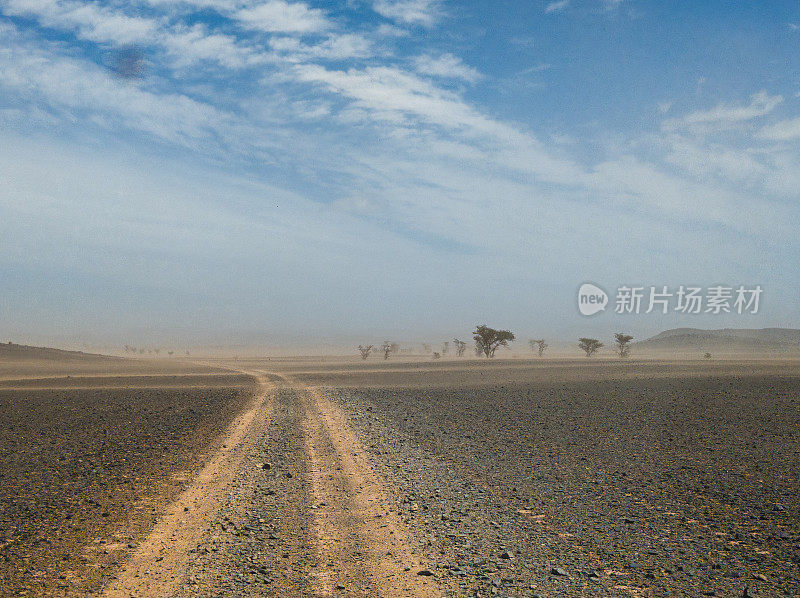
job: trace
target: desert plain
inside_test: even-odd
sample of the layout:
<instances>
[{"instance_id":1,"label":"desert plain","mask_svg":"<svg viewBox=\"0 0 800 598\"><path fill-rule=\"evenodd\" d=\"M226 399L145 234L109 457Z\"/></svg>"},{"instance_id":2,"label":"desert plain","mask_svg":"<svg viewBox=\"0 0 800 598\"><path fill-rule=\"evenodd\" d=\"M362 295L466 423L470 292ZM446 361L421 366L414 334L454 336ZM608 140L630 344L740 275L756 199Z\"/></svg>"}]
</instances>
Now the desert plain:
<instances>
[{"instance_id":1,"label":"desert plain","mask_svg":"<svg viewBox=\"0 0 800 598\"><path fill-rule=\"evenodd\" d=\"M0 596L500 596L800 596L800 361L789 359L493 359L269 358L229 360L123 359L85 355L32 354L0 362Z\"/></svg>"}]
</instances>

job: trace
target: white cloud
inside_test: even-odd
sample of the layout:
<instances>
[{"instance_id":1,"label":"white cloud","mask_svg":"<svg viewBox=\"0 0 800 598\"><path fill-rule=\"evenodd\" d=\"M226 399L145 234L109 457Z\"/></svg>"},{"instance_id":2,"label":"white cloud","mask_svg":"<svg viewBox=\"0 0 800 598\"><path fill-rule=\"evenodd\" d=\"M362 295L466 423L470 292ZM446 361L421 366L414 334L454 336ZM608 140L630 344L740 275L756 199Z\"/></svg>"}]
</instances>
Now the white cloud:
<instances>
[{"instance_id":1,"label":"white cloud","mask_svg":"<svg viewBox=\"0 0 800 598\"><path fill-rule=\"evenodd\" d=\"M381 23L376 32L379 37L394 38L408 37L411 33L407 30L387 23Z\"/></svg>"},{"instance_id":2,"label":"white cloud","mask_svg":"<svg viewBox=\"0 0 800 598\"><path fill-rule=\"evenodd\" d=\"M236 19L251 28L267 32L308 34L321 32L330 29L331 23L322 9L310 8L304 2L287 2L283 0L267 0L266 2L250 7L240 9L233 15Z\"/></svg>"},{"instance_id":3,"label":"white cloud","mask_svg":"<svg viewBox=\"0 0 800 598\"><path fill-rule=\"evenodd\" d=\"M312 59L340 60L362 58L373 56L373 45L370 40L358 34L329 34L325 40L315 44L307 44L295 37L271 37L269 41L270 48L288 59L295 62L306 61Z\"/></svg>"},{"instance_id":4,"label":"white cloud","mask_svg":"<svg viewBox=\"0 0 800 598\"><path fill-rule=\"evenodd\" d=\"M519 72L519 76L529 75L530 74L543 72L548 70L552 68L552 65L548 63L541 63L536 65L526 68Z\"/></svg>"},{"instance_id":5,"label":"white cloud","mask_svg":"<svg viewBox=\"0 0 800 598\"><path fill-rule=\"evenodd\" d=\"M274 60L258 48L240 41L235 36L210 31L206 25L198 24L190 26L179 23L170 26L167 18L141 17L132 17L111 8L69 0L1 0L0 8L4 14L36 19L42 26L63 31L72 31L79 38L98 43L106 43L116 45L136 44L144 47L155 46L160 47L169 55L172 66L181 67L193 65L199 62L214 62L229 68L241 68L249 65L260 64Z\"/></svg>"},{"instance_id":6,"label":"white cloud","mask_svg":"<svg viewBox=\"0 0 800 598\"><path fill-rule=\"evenodd\" d=\"M560 12L567 8L570 3L570 0L557 0L547 4L544 10L545 13L548 14L556 12Z\"/></svg>"},{"instance_id":7,"label":"white cloud","mask_svg":"<svg viewBox=\"0 0 800 598\"><path fill-rule=\"evenodd\" d=\"M528 176L535 174L539 180L568 185L578 185L585 176L570 160L554 155L534 138L524 132L517 126L492 119L465 102L455 93L441 89L430 81L393 67L368 67L364 69L330 70L318 65L305 64L294 67L294 75L300 81L324 86L328 91L353 101L340 115L351 123L360 120L367 124L388 127L390 134L399 138L419 139L427 125L443 136L460 136L466 144L473 145L481 151L486 162L507 172L524 173ZM427 138L423 144L427 145L431 142Z\"/></svg>"},{"instance_id":8,"label":"white cloud","mask_svg":"<svg viewBox=\"0 0 800 598\"><path fill-rule=\"evenodd\" d=\"M800 138L800 118L781 121L763 128L759 132L759 137L763 139L774 141L787 141Z\"/></svg>"},{"instance_id":9,"label":"white cloud","mask_svg":"<svg viewBox=\"0 0 800 598\"><path fill-rule=\"evenodd\" d=\"M174 143L195 147L198 141L212 139L232 123L228 115L211 106L177 93L158 94L118 80L103 69L85 61L57 54L51 49L41 49L18 43L0 50L0 89L9 96L20 96L42 102L53 110L70 112L70 119L81 119L83 114L88 114L93 121L106 124L113 128L123 127L148 133Z\"/></svg>"},{"instance_id":10,"label":"white cloud","mask_svg":"<svg viewBox=\"0 0 800 598\"><path fill-rule=\"evenodd\" d=\"M665 121L664 125L665 129L674 129L685 126L704 125L715 125L723 127L730 124L754 119L768 114L784 100L781 95L771 96L765 91L761 91L751 96L751 102L744 106L739 105L719 104L710 110L694 112L682 118Z\"/></svg>"},{"instance_id":11,"label":"white cloud","mask_svg":"<svg viewBox=\"0 0 800 598\"><path fill-rule=\"evenodd\" d=\"M475 82L484 76L476 69L464 64L460 58L448 53L435 58L428 55L423 55L414 59L414 63L416 71L423 74L446 78L455 78L462 79L469 82Z\"/></svg>"},{"instance_id":12,"label":"white cloud","mask_svg":"<svg viewBox=\"0 0 800 598\"><path fill-rule=\"evenodd\" d=\"M178 25L169 31L161 31L152 41L159 41L171 57L173 66L178 67L190 66L202 61L214 62L231 69L241 68L251 65L274 61L274 59L255 48L242 44L232 35L210 32L204 24L197 24L190 27L183 25Z\"/></svg>"},{"instance_id":13,"label":"white cloud","mask_svg":"<svg viewBox=\"0 0 800 598\"><path fill-rule=\"evenodd\" d=\"M769 169L755 158L752 152L720 144L700 144L692 139L688 139L682 136L671 135L667 139L666 144L668 148L667 160L702 180L706 180L712 176L718 177L723 181L733 181L739 184L761 184L768 175Z\"/></svg>"},{"instance_id":14,"label":"white cloud","mask_svg":"<svg viewBox=\"0 0 800 598\"><path fill-rule=\"evenodd\" d=\"M429 26L434 24L441 17L441 10L439 0L374 0L373 4L373 8L377 13L386 18L407 24Z\"/></svg>"},{"instance_id":15,"label":"white cloud","mask_svg":"<svg viewBox=\"0 0 800 598\"><path fill-rule=\"evenodd\" d=\"M159 23L153 19L129 16L109 8L97 4L55 0L4 0L0 5L4 14L12 16L35 18L45 27L64 30L75 30L82 39L98 42L114 41L119 44L126 44L148 41L159 27Z\"/></svg>"}]
</instances>

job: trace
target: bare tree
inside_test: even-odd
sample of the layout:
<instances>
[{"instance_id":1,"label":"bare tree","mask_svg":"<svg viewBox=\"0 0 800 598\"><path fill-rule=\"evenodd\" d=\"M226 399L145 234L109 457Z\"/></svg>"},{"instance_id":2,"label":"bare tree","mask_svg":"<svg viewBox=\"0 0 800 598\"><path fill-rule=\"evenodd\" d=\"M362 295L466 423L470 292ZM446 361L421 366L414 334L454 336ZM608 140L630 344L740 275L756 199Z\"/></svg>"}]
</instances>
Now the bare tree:
<instances>
[{"instance_id":1,"label":"bare tree","mask_svg":"<svg viewBox=\"0 0 800 598\"><path fill-rule=\"evenodd\" d=\"M388 359L391 354L398 352L400 346L396 343L392 343L388 341L385 341L382 346L382 349L384 353L384 359Z\"/></svg>"},{"instance_id":2,"label":"bare tree","mask_svg":"<svg viewBox=\"0 0 800 598\"><path fill-rule=\"evenodd\" d=\"M532 350L538 351L538 356L541 358L546 350L549 346L544 339L530 339L529 344Z\"/></svg>"},{"instance_id":3,"label":"bare tree","mask_svg":"<svg viewBox=\"0 0 800 598\"><path fill-rule=\"evenodd\" d=\"M627 358L630 353L630 343L634 337L623 333L615 333L615 350L620 358Z\"/></svg>"},{"instance_id":4,"label":"bare tree","mask_svg":"<svg viewBox=\"0 0 800 598\"><path fill-rule=\"evenodd\" d=\"M605 345L603 343L596 339L581 337L583 338L579 338L579 347L585 352L587 357L590 357Z\"/></svg>"},{"instance_id":5,"label":"bare tree","mask_svg":"<svg viewBox=\"0 0 800 598\"><path fill-rule=\"evenodd\" d=\"M449 345L450 345L449 341L445 341L443 344L442 352L442 355L447 355L449 351Z\"/></svg>"},{"instance_id":6,"label":"bare tree","mask_svg":"<svg viewBox=\"0 0 800 598\"><path fill-rule=\"evenodd\" d=\"M462 341L458 339L454 339L454 343L456 350L457 353L457 357L462 357L466 349L466 342Z\"/></svg>"},{"instance_id":7,"label":"bare tree","mask_svg":"<svg viewBox=\"0 0 800 598\"><path fill-rule=\"evenodd\" d=\"M508 347L508 342L515 340L514 334L507 330L496 330L485 325L478 325L473 333L476 346L476 352L479 356L482 352L486 358L493 358L496 350L500 346Z\"/></svg>"},{"instance_id":8,"label":"bare tree","mask_svg":"<svg viewBox=\"0 0 800 598\"><path fill-rule=\"evenodd\" d=\"M358 349L360 352L362 360L366 360L374 347L373 345L364 346L360 345L359 344Z\"/></svg>"}]
</instances>

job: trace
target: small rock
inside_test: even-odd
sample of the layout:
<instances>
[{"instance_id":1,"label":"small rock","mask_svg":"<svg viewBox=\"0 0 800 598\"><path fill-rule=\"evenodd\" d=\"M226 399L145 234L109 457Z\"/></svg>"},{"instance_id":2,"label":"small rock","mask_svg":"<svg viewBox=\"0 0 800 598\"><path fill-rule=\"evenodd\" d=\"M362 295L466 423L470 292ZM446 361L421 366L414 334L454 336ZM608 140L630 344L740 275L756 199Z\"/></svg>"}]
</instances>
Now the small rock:
<instances>
[{"instance_id":1,"label":"small rock","mask_svg":"<svg viewBox=\"0 0 800 598\"><path fill-rule=\"evenodd\" d=\"M515 556L512 550L507 550L502 553L501 552L500 558L505 559L513 559Z\"/></svg>"},{"instance_id":2,"label":"small rock","mask_svg":"<svg viewBox=\"0 0 800 598\"><path fill-rule=\"evenodd\" d=\"M753 593L748 586L745 586L742 594L742 598L755 598L754 594Z\"/></svg>"},{"instance_id":3,"label":"small rock","mask_svg":"<svg viewBox=\"0 0 800 598\"><path fill-rule=\"evenodd\" d=\"M567 576L568 574L566 570L562 568L558 567L555 567L551 569L551 574L558 576Z\"/></svg>"},{"instance_id":4,"label":"small rock","mask_svg":"<svg viewBox=\"0 0 800 598\"><path fill-rule=\"evenodd\" d=\"M433 572L427 569L423 569L417 572L418 577L419 576L434 576Z\"/></svg>"}]
</instances>

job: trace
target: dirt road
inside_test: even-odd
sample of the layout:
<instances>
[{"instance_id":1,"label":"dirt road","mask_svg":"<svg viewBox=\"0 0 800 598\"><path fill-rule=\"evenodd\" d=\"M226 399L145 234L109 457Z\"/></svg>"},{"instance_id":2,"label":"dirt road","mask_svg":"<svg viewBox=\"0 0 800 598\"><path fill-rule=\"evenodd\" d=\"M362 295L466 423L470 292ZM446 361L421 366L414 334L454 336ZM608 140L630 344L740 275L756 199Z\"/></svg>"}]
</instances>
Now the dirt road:
<instances>
[{"instance_id":1,"label":"dirt road","mask_svg":"<svg viewBox=\"0 0 800 598\"><path fill-rule=\"evenodd\" d=\"M388 498L390 490L376 473L340 408L314 390L286 377L261 371L249 371L259 382L259 391L247 409L228 429L221 450L210 459L192 483L166 513L101 594L109 598L220 595L335 596L442 596L428 567L414 551L410 535Z\"/></svg>"}]
</instances>

